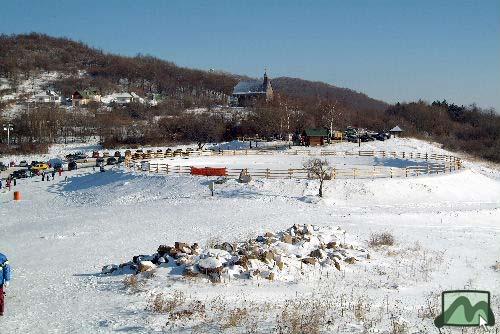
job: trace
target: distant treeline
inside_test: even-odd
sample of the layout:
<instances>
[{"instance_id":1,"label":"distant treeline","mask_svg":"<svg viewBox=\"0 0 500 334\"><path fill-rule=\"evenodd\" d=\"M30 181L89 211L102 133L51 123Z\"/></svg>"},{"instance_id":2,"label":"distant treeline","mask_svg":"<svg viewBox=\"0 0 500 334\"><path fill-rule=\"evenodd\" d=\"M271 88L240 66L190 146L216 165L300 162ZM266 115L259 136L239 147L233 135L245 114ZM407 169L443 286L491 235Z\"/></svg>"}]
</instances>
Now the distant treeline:
<instances>
[{"instance_id":1,"label":"distant treeline","mask_svg":"<svg viewBox=\"0 0 500 334\"><path fill-rule=\"evenodd\" d=\"M58 138L100 136L105 146L161 144L180 142L200 142L228 140L241 136L277 137L312 127L328 127L332 124L335 129L344 129L348 126L362 127L385 132L397 124L405 130L405 135L438 141L448 149L462 151L500 163L500 117L491 110L485 111L475 106L460 106L444 101L430 104L422 101L390 105L354 91L322 83L290 78L271 79L277 93L271 102L256 105L248 112L231 116L215 107L225 103L234 86L240 77L222 72L211 72L181 68L172 63L148 56L126 57L108 54L74 41L37 34L24 35L0 35L0 77L6 77L15 85L21 81L32 78L42 71L57 71L68 74L67 78L54 83L55 88L68 96L76 89L95 87L103 94L124 90L137 92L142 95L153 93L162 95L162 102L152 107L136 104L103 108L97 104L90 104L85 110L68 112L53 106L41 105L19 114L13 121L15 129L12 139L27 150L36 150L37 145L44 148ZM189 108L205 108L206 112L185 112ZM1 112L8 106L0 104L0 121L4 122ZM5 144L5 133L2 132L1 142ZM87 75L79 75L83 69Z\"/></svg>"}]
</instances>

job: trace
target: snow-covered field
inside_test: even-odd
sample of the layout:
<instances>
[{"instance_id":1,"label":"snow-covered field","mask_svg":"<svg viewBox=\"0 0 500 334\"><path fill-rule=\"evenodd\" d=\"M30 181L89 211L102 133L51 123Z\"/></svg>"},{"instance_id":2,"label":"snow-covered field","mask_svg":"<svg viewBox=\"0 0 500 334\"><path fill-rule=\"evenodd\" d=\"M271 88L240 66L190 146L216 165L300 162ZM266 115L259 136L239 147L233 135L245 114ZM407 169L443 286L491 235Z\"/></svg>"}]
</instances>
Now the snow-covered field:
<instances>
[{"instance_id":1,"label":"snow-covered field","mask_svg":"<svg viewBox=\"0 0 500 334\"><path fill-rule=\"evenodd\" d=\"M144 333L163 332L232 333L288 333L300 318L307 333L319 328L325 333L434 333L433 317L439 313L439 295L443 290L470 288L488 290L492 293L493 313L500 318L500 273L492 268L500 258L500 172L482 163L466 161L467 169L453 174L397 179L351 180L327 181L324 199L316 198L317 182L305 180L257 180L245 185L232 180L216 187L215 196L210 196L207 179L191 177L147 175L114 168L102 174L84 170L58 177L53 181L43 182L38 178L19 181L17 187L23 198L20 202L11 201L12 193L0 193L0 251L8 255L13 268L14 279L7 291L7 315L0 319L0 331L8 333L106 333L111 332ZM102 266L129 262L134 255L155 253L159 245L172 245L177 241L209 247L218 241L239 241L290 228L294 224L312 224L322 229L339 228L346 231L347 243L368 249L370 257L353 264L341 264L341 268L305 265L286 280L258 278L211 283L204 277L188 278L173 274L171 266L159 267L156 272L137 275L137 281L124 274L101 275ZM399 139L383 142L363 143L362 149L447 153L432 144L412 139ZM395 237L395 245L372 247L368 242L372 233L388 232ZM346 143L332 148L339 150L358 150L357 145ZM261 156L247 156L247 163L260 163ZM76 147L58 147L57 152L62 155ZM272 163L285 166L290 162L277 160Z\"/></svg>"}]
</instances>

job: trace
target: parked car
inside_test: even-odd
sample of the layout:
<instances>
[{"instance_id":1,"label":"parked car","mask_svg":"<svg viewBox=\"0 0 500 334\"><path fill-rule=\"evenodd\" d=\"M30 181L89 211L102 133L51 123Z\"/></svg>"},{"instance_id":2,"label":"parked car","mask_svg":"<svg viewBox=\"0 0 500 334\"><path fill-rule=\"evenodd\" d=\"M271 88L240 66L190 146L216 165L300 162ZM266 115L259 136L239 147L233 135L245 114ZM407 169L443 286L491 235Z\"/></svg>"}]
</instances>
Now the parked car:
<instances>
[{"instance_id":1,"label":"parked car","mask_svg":"<svg viewBox=\"0 0 500 334\"><path fill-rule=\"evenodd\" d=\"M119 151L115 151L114 156L114 157L118 158L121 157L121 152Z\"/></svg>"},{"instance_id":2,"label":"parked car","mask_svg":"<svg viewBox=\"0 0 500 334\"><path fill-rule=\"evenodd\" d=\"M357 143L358 141L358 137L353 135L348 135L344 138L349 142Z\"/></svg>"},{"instance_id":3,"label":"parked car","mask_svg":"<svg viewBox=\"0 0 500 334\"><path fill-rule=\"evenodd\" d=\"M19 163L19 167L27 168L29 165L27 161L25 160L23 160Z\"/></svg>"},{"instance_id":4,"label":"parked car","mask_svg":"<svg viewBox=\"0 0 500 334\"><path fill-rule=\"evenodd\" d=\"M118 157L117 163L119 164L124 162L125 161L125 157L123 156L119 156L121 157Z\"/></svg>"},{"instance_id":5,"label":"parked car","mask_svg":"<svg viewBox=\"0 0 500 334\"><path fill-rule=\"evenodd\" d=\"M63 166L63 161L61 159L57 158L53 158L48 161L49 166L55 170L61 169Z\"/></svg>"},{"instance_id":6,"label":"parked car","mask_svg":"<svg viewBox=\"0 0 500 334\"><path fill-rule=\"evenodd\" d=\"M97 167L101 167L99 166L104 165L104 158L98 158L97 157L96 162L95 166Z\"/></svg>"},{"instance_id":7,"label":"parked car","mask_svg":"<svg viewBox=\"0 0 500 334\"><path fill-rule=\"evenodd\" d=\"M125 152L125 156L132 156L131 150L126 150Z\"/></svg>"},{"instance_id":8,"label":"parked car","mask_svg":"<svg viewBox=\"0 0 500 334\"><path fill-rule=\"evenodd\" d=\"M8 166L7 166L2 162L0 162L0 171L6 171L8 168Z\"/></svg>"},{"instance_id":9,"label":"parked car","mask_svg":"<svg viewBox=\"0 0 500 334\"><path fill-rule=\"evenodd\" d=\"M110 156L109 152L103 152L103 158L108 158Z\"/></svg>"},{"instance_id":10,"label":"parked car","mask_svg":"<svg viewBox=\"0 0 500 334\"><path fill-rule=\"evenodd\" d=\"M21 170L17 170L12 173L11 176L13 178L20 179L29 177L28 176L28 170L26 169L19 169Z\"/></svg>"},{"instance_id":11,"label":"parked car","mask_svg":"<svg viewBox=\"0 0 500 334\"><path fill-rule=\"evenodd\" d=\"M78 167L76 162L74 161L70 161L68 164L68 171L77 170Z\"/></svg>"},{"instance_id":12,"label":"parked car","mask_svg":"<svg viewBox=\"0 0 500 334\"><path fill-rule=\"evenodd\" d=\"M386 137L384 133L378 133L373 137L377 140L381 141L385 141Z\"/></svg>"},{"instance_id":13,"label":"parked car","mask_svg":"<svg viewBox=\"0 0 500 334\"><path fill-rule=\"evenodd\" d=\"M98 151L93 151L92 156L92 158L99 158L100 155Z\"/></svg>"},{"instance_id":14,"label":"parked car","mask_svg":"<svg viewBox=\"0 0 500 334\"><path fill-rule=\"evenodd\" d=\"M31 168L31 170L36 171L41 171L49 169L49 168L48 164L44 163L37 163L36 165Z\"/></svg>"},{"instance_id":15,"label":"parked car","mask_svg":"<svg viewBox=\"0 0 500 334\"><path fill-rule=\"evenodd\" d=\"M114 157L109 157L107 160L107 165L113 165L117 164L117 159Z\"/></svg>"}]
</instances>

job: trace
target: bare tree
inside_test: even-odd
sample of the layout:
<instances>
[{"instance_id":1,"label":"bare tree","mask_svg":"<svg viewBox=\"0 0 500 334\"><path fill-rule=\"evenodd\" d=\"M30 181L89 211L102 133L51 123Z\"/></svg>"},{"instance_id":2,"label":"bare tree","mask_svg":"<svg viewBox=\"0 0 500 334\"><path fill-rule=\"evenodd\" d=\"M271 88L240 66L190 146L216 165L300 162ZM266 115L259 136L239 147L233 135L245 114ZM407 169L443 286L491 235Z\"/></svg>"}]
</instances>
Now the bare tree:
<instances>
[{"instance_id":1,"label":"bare tree","mask_svg":"<svg viewBox=\"0 0 500 334\"><path fill-rule=\"evenodd\" d=\"M332 178L331 177L332 168L327 160L322 160L318 158L314 158L307 161L303 165L306 170L314 177L318 179L320 183L319 190L319 194L318 192L319 197L323 197L323 184L324 180L328 180Z\"/></svg>"}]
</instances>

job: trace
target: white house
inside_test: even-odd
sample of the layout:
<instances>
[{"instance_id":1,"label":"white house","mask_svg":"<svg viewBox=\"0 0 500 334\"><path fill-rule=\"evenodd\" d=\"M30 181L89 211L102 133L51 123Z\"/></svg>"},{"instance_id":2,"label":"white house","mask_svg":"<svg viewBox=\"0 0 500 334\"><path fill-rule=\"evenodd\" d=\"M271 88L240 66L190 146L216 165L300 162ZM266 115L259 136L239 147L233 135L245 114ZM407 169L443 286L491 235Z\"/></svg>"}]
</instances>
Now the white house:
<instances>
[{"instance_id":1,"label":"white house","mask_svg":"<svg viewBox=\"0 0 500 334\"><path fill-rule=\"evenodd\" d=\"M59 95L55 92L51 90L46 91L35 94L30 100L33 102L42 103L51 103L60 104L62 100L60 95Z\"/></svg>"},{"instance_id":2,"label":"white house","mask_svg":"<svg viewBox=\"0 0 500 334\"><path fill-rule=\"evenodd\" d=\"M121 105L129 104L133 102L136 103L144 103L144 99L135 93L121 92L123 93L115 93L102 97L101 101L106 104L115 103Z\"/></svg>"}]
</instances>

